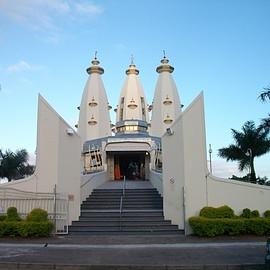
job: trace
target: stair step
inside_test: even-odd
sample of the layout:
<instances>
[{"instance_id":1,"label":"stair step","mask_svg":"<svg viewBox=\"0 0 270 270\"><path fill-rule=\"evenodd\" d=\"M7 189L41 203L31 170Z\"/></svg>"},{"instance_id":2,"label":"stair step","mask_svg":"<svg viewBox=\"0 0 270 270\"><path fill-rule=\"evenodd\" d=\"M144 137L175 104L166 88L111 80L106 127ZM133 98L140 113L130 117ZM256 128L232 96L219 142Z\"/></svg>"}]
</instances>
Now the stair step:
<instances>
[{"instance_id":1,"label":"stair step","mask_svg":"<svg viewBox=\"0 0 270 270\"><path fill-rule=\"evenodd\" d=\"M150 201L162 201L164 200L159 197L151 197L135 198L123 197L123 201L128 202L134 202L141 201L139 202ZM119 202L121 198L122 197L116 198L95 198L89 197L91 198L87 198L84 202L102 202L106 201L113 202Z\"/></svg>"},{"instance_id":2,"label":"stair step","mask_svg":"<svg viewBox=\"0 0 270 270\"><path fill-rule=\"evenodd\" d=\"M146 216L149 217L156 216L160 217L161 215L163 218L163 211L159 209L158 210L154 210L148 211L150 210L134 211L128 211L128 212L124 210L122 213L122 216L127 217L142 217ZM100 210L83 210L81 211L81 215L86 216L119 216L119 208L118 210L111 212L106 210L101 212Z\"/></svg>"},{"instance_id":3,"label":"stair step","mask_svg":"<svg viewBox=\"0 0 270 270\"><path fill-rule=\"evenodd\" d=\"M90 198L95 198L93 197L102 198L117 198L122 196L128 198L137 197L141 198L142 197L153 197L160 198L162 197L158 194L153 193L149 193L141 194L143 193L137 194L131 194L127 193L123 195L122 193L116 194L110 194L112 193L107 194L103 194L99 193L101 194L93 194L87 197Z\"/></svg>"},{"instance_id":4,"label":"stair step","mask_svg":"<svg viewBox=\"0 0 270 270\"><path fill-rule=\"evenodd\" d=\"M126 231L136 231L145 230L152 231L157 230L155 231L162 230L177 230L178 228L177 226L173 225L143 225L139 227L130 225L131 226L126 226L122 225L121 228L118 223L117 225L107 226L98 225L88 226L84 226L74 225L70 226L70 231L115 231L121 230Z\"/></svg>"},{"instance_id":5,"label":"stair step","mask_svg":"<svg viewBox=\"0 0 270 270\"><path fill-rule=\"evenodd\" d=\"M129 206L135 205L140 206L150 206L152 205L157 206L161 206L164 204L161 202L139 202L141 201L135 202L125 202L125 201L121 203L123 204L121 205L126 206L124 205ZM111 205L120 207L120 202L89 202L85 202L81 205L86 206L106 206Z\"/></svg>"},{"instance_id":6,"label":"stair step","mask_svg":"<svg viewBox=\"0 0 270 270\"><path fill-rule=\"evenodd\" d=\"M158 192L155 188L139 189L130 189L126 188L125 191L127 194L128 192L131 193L148 192ZM98 193L102 192L107 193L119 192L123 192L123 191L122 187L121 189L96 189L92 191Z\"/></svg>"},{"instance_id":7,"label":"stair step","mask_svg":"<svg viewBox=\"0 0 270 270\"><path fill-rule=\"evenodd\" d=\"M124 222L157 222L168 221L161 217L124 217L122 215L121 220ZM79 219L79 221L86 222L115 222L120 220L120 217L84 217L80 216Z\"/></svg>"},{"instance_id":8,"label":"stair step","mask_svg":"<svg viewBox=\"0 0 270 270\"><path fill-rule=\"evenodd\" d=\"M171 222L169 221L163 221L153 222L149 221L133 222L135 221L130 222L122 221L119 220L114 222L109 221L97 222L92 222L76 221L72 222L72 226L77 227L111 227L115 226L130 227L137 227L141 228L146 227L155 227L164 226L166 225L171 226Z\"/></svg>"},{"instance_id":9,"label":"stair step","mask_svg":"<svg viewBox=\"0 0 270 270\"><path fill-rule=\"evenodd\" d=\"M153 231L147 231L143 230L139 231L123 231L117 230L119 231L105 231L107 232L101 231L87 231L83 232L75 231L77 232L69 231L70 235L76 235L80 236L89 235L133 235L137 236L144 235L150 236L149 235L153 236L154 235L161 236L172 235L176 235L176 236L185 234L184 233L184 231L180 230L171 230Z\"/></svg>"},{"instance_id":10,"label":"stair step","mask_svg":"<svg viewBox=\"0 0 270 270\"><path fill-rule=\"evenodd\" d=\"M121 219L119 211L121 197L123 193L122 189L95 189L89 197L81 204L81 214L78 221L73 221L69 229L70 234L83 235L87 235L106 234L110 235L115 234L134 234L132 235L146 234L150 235L155 234L159 235L176 234L183 234L176 225L172 225L170 220L164 220L163 209L163 200L157 190L153 188L148 189L126 189L123 197Z\"/></svg>"}]
</instances>

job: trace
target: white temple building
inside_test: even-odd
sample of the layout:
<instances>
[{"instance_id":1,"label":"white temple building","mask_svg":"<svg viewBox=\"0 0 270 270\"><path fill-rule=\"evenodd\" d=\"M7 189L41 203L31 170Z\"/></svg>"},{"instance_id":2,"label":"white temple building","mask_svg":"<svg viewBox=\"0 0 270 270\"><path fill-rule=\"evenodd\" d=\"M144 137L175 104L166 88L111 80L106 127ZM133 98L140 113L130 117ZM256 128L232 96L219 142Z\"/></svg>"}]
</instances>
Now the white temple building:
<instances>
[{"instance_id":1,"label":"white temple building","mask_svg":"<svg viewBox=\"0 0 270 270\"><path fill-rule=\"evenodd\" d=\"M83 234L87 232L91 233L142 232L177 233L181 231L187 234L193 233L188 223L188 218L197 215L202 207L228 205L239 214L244 208L257 209L262 213L270 207L270 187L214 177L208 170L207 158L203 92L199 94L190 105L183 110L173 75L174 69L165 55L162 59L161 63L156 69L158 76L152 103L148 103L139 76L139 70L132 60L126 71L126 76L116 109L116 120L110 119L110 107L102 78L103 70L96 56L87 70L89 76L84 89L79 109L79 118L76 131L55 111L40 94L38 100L37 147L36 172L30 177L0 185L0 208L4 213L9 206L16 206L22 215L30 212L32 208L39 207L44 208L55 221L57 233L66 232L71 224L71 231ZM97 215L90 217L98 220L105 218L100 225L89 225L90 215ZM153 226L153 220L159 220ZM136 225L143 221L143 226ZM135 222L138 216L140 222ZM123 221L127 222L119 225Z\"/></svg>"},{"instance_id":2,"label":"white temple building","mask_svg":"<svg viewBox=\"0 0 270 270\"><path fill-rule=\"evenodd\" d=\"M150 180L150 170L162 171L162 164L161 137L166 131L181 114L181 105L177 89L171 73L175 69L169 64L169 60L164 56L156 70L159 74L154 96L154 100L152 105L148 105L146 97L141 83L139 77L139 71L133 61L126 71L126 78L120 94L119 100L116 110L116 122L113 126L109 117L109 109L107 97L101 77L104 71L96 57L92 62L92 66L87 69L89 76L82 97L80 108L78 131L83 143L84 169L84 173L89 173L105 169L108 173L109 180L123 180L124 177L131 180ZM149 113L152 109L152 116L150 121ZM132 165L137 172L131 170ZM113 137L111 134L111 130L115 133Z\"/></svg>"}]
</instances>

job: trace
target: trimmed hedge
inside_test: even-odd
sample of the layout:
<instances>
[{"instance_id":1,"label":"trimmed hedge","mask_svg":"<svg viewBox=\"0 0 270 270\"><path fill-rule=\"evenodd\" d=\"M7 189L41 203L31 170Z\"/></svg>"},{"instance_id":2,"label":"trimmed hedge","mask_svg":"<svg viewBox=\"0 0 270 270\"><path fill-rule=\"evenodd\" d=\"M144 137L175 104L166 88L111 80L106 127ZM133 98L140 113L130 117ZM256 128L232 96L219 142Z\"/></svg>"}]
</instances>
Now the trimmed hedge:
<instances>
[{"instance_id":1,"label":"trimmed hedge","mask_svg":"<svg viewBox=\"0 0 270 270\"><path fill-rule=\"evenodd\" d=\"M202 236L213 237L219 235L232 235L247 234L264 235L270 233L270 219L262 218L234 218L230 219L226 218L215 218L217 219L212 218L196 217L189 218L189 223L195 235Z\"/></svg>"},{"instance_id":2,"label":"trimmed hedge","mask_svg":"<svg viewBox=\"0 0 270 270\"><path fill-rule=\"evenodd\" d=\"M6 236L23 237L45 237L50 236L54 228L53 223L48 220L48 215L46 211L42 209L33 209L27 216L27 220L22 220L19 216L15 207L10 207L7 211L7 216L0 216L0 237Z\"/></svg>"},{"instance_id":3,"label":"trimmed hedge","mask_svg":"<svg viewBox=\"0 0 270 270\"><path fill-rule=\"evenodd\" d=\"M54 227L54 225L50 222L49 221L45 222L32 222L22 221L18 222L12 221L2 221L4 222L0 222L0 237L6 236L10 236L31 237L45 237L50 236L51 233Z\"/></svg>"},{"instance_id":4,"label":"trimmed hedge","mask_svg":"<svg viewBox=\"0 0 270 270\"><path fill-rule=\"evenodd\" d=\"M251 218L255 218L260 217L260 214L258 210L254 210L252 211L251 212Z\"/></svg>"},{"instance_id":5,"label":"trimmed hedge","mask_svg":"<svg viewBox=\"0 0 270 270\"><path fill-rule=\"evenodd\" d=\"M270 210L266 210L263 215L264 215L265 218L270 218Z\"/></svg>"},{"instance_id":6,"label":"trimmed hedge","mask_svg":"<svg viewBox=\"0 0 270 270\"><path fill-rule=\"evenodd\" d=\"M6 215L0 215L0 222L5 220L7 217Z\"/></svg>"},{"instance_id":7,"label":"trimmed hedge","mask_svg":"<svg viewBox=\"0 0 270 270\"><path fill-rule=\"evenodd\" d=\"M252 212L249 208L245 208L244 210L243 208L242 214L240 216L244 218L255 218L260 217L260 214L258 210L253 210Z\"/></svg>"},{"instance_id":8,"label":"trimmed hedge","mask_svg":"<svg viewBox=\"0 0 270 270\"><path fill-rule=\"evenodd\" d=\"M18 214L17 212L17 208L15 207L9 207L7 210L7 216L5 220L10 221L20 221L21 219Z\"/></svg>"},{"instance_id":9,"label":"trimmed hedge","mask_svg":"<svg viewBox=\"0 0 270 270\"><path fill-rule=\"evenodd\" d=\"M216 207L205 207L201 209L199 216L207 218L230 218L234 217L234 210L228 206L226 205L220 207L214 208Z\"/></svg>"},{"instance_id":10,"label":"trimmed hedge","mask_svg":"<svg viewBox=\"0 0 270 270\"><path fill-rule=\"evenodd\" d=\"M33 209L27 216L26 220L32 222L43 222L48 221L48 215L47 211L44 210L39 208L35 208L37 209Z\"/></svg>"}]
</instances>

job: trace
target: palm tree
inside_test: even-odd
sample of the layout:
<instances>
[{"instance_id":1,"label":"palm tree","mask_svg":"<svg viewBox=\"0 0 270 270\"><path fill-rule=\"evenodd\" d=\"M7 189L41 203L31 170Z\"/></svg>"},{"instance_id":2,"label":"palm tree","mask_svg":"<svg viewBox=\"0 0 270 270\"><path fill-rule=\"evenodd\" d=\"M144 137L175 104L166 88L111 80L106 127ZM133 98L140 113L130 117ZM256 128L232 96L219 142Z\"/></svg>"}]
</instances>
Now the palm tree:
<instances>
[{"instance_id":1,"label":"palm tree","mask_svg":"<svg viewBox=\"0 0 270 270\"><path fill-rule=\"evenodd\" d=\"M266 88L263 89L266 91L264 91L260 94L258 98L263 102L266 102L268 99L270 102L270 87ZM270 114L268 114L268 117L262 119L262 123L261 123L260 127L267 129L270 129Z\"/></svg>"},{"instance_id":2,"label":"palm tree","mask_svg":"<svg viewBox=\"0 0 270 270\"><path fill-rule=\"evenodd\" d=\"M270 99L270 88L264 88L264 91L260 94L258 98L263 102L266 102L268 98L269 101Z\"/></svg>"},{"instance_id":3,"label":"palm tree","mask_svg":"<svg viewBox=\"0 0 270 270\"><path fill-rule=\"evenodd\" d=\"M269 133L269 129L264 129L260 127L260 126L256 128L254 121L247 121L243 126L241 131L239 131L232 129L232 133L235 143L228 146L229 147L222 148L218 150L218 155L223 158L226 158L227 161L231 160L232 161L238 161L238 166L240 171L250 168L250 178L251 182L256 183L256 175L254 165L254 158L265 154L270 151L270 140L268 137Z\"/></svg>"},{"instance_id":4,"label":"palm tree","mask_svg":"<svg viewBox=\"0 0 270 270\"><path fill-rule=\"evenodd\" d=\"M266 129L268 129L269 131L270 127L270 114L268 114L268 117L262 119L261 122L260 127Z\"/></svg>"},{"instance_id":5,"label":"palm tree","mask_svg":"<svg viewBox=\"0 0 270 270\"><path fill-rule=\"evenodd\" d=\"M18 150L15 152L10 151L12 150L7 150L3 153L0 149L0 152L2 159L0 166L0 178L7 178L9 182L13 179L17 179L22 178L25 176L30 175L34 172L34 166L32 166L27 163L29 155L25 149L20 149L22 150Z\"/></svg>"}]
</instances>

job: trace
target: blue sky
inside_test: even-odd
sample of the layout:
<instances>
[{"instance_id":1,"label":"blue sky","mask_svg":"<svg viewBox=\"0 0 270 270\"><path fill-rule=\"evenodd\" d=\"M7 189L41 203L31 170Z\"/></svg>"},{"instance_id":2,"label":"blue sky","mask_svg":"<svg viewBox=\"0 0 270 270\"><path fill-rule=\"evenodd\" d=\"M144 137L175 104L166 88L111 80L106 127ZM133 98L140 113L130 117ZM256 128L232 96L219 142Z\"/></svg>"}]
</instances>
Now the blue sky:
<instances>
[{"instance_id":1,"label":"blue sky","mask_svg":"<svg viewBox=\"0 0 270 270\"><path fill-rule=\"evenodd\" d=\"M103 78L109 101L115 108L125 76L125 70L129 64L131 53L135 58L135 62L140 71L140 78L148 99L148 103L151 103L158 74L154 71L162 56L162 50L166 50L167 57L175 68L173 75L177 85L182 102L186 107L200 91L204 89L207 136L207 144L212 143L214 164L214 174L228 176L235 172L236 164L227 163L216 156L218 149L232 142L230 128L240 129L243 123L248 120L253 120L258 124L261 118L266 117L269 111L270 103L262 104L257 98L262 89L270 85L270 0L253 1L249 0L170 1L144 0L131 1L113 0L102 1L38 0L0 0L0 82L1 86L0 97L1 104L0 119L1 123L0 140L0 147L13 149L25 148L31 153L35 152L36 136L37 94L40 92L64 119L73 125L77 122L78 114L77 108L87 77L85 70L89 65L96 49L102 66L105 70ZM270 153L256 160L258 175L270 177ZM112 121L116 117L112 112Z\"/></svg>"}]
</instances>

